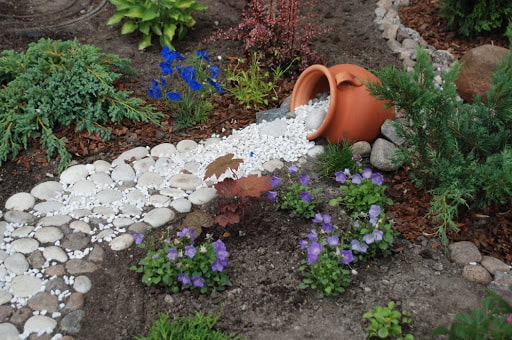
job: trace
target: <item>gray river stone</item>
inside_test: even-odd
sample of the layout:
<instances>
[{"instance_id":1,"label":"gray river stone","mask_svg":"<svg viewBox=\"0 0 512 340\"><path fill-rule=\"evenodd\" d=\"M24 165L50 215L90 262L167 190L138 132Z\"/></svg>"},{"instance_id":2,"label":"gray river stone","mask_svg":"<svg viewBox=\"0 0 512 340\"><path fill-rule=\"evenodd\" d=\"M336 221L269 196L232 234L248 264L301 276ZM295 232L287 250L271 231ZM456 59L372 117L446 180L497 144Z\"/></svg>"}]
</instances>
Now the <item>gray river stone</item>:
<instances>
[{"instance_id":1,"label":"gray river stone","mask_svg":"<svg viewBox=\"0 0 512 340\"><path fill-rule=\"evenodd\" d=\"M72 219L70 216L64 215L56 215L54 216L50 216L44 217L39 220L38 225L45 227L53 226L58 227L63 226L69 223Z\"/></svg>"},{"instance_id":2,"label":"gray river stone","mask_svg":"<svg viewBox=\"0 0 512 340\"><path fill-rule=\"evenodd\" d=\"M104 160L97 160L93 162L94 168L94 169L96 173L107 172L110 170L111 166L112 165L108 162Z\"/></svg>"},{"instance_id":3,"label":"gray river stone","mask_svg":"<svg viewBox=\"0 0 512 340\"><path fill-rule=\"evenodd\" d=\"M30 238L23 238L15 240L11 244L11 246L14 251L19 252L23 254L29 254L36 250L39 246L39 242L34 239Z\"/></svg>"},{"instance_id":4,"label":"gray river stone","mask_svg":"<svg viewBox=\"0 0 512 340\"><path fill-rule=\"evenodd\" d=\"M122 164L117 165L112 172L111 175L112 180L116 182L119 181L125 182L132 181L136 178L136 175L134 169L129 165L124 163L120 163Z\"/></svg>"},{"instance_id":5,"label":"gray river stone","mask_svg":"<svg viewBox=\"0 0 512 340\"><path fill-rule=\"evenodd\" d=\"M41 315L34 315L27 320L24 326L24 334L30 334L34 333L39 334L47 333L51 334L57 325L56 321L50 317Z\"/></svg>"},{"instance_id":6,"label":"gray river stone","mask_svg":"<svg viewBox=\"0 0 512 340\"><path fill-rule=\"evenodd\" d=\"M16 228L12 231L11 236L15 238L20 238L29 237L30 233L34 230L34 227L32 226L24 226Z\"/></svg>"},{"instance_id":7,"label":"gray river stone","mask_svg":"<svg viewBox=\"0 0 512 340\"><path fill-rule=\"evenodd\" d=\"M33 224L37 219L34 215L26 212L18 211L9 211L5 213L4 217L5 221L12 223L21 224Z\"/></svg>"},{"instance_id":8,"label":"gray river stone","mask_svg":"<svg viewBox=\"0 0 512 340\"><path fill-rule=\"evenodd\" d=\"M194 175L190 174L180 174L172 176L169 180L169 185L173 187L185 190L194 190L198 188L202 183L202 180L198 177Z\"/></svg>"},{"instance_id":9,"label":"gray river stone","mask_svg":"<svg viewBox=\"0 0 512 340\"><path fill-rule=\"evenodd\" d=\"M77 195L83 195L88 196L93 195L96 191L96 184L93 182L89 180L81 180L75 183L74 183L70 190L72 194Z\"/></svg>"},{"instance_id":10,"label":"gray river stone","mask_svg":"<svg viewBox=\"0 0 512 340\"><path fill-rule=\"evenodd\" d=\"M73 289L78 292L81 293L86 293L91 289L92 285L91 281L88 277L84 275L79 275L81 276L76 277L73 285Z\"/></svg>"},{"instance_id":11,"label":"gray river stone","mask_svg":"<svg viewBox=\"0 0 512 340\"><path fill-rule=\"evenodd\" d=\"M164 157L169 157L177 152L177 150L175 146L171 143L163 143L156 146L151 149L151 154L152 156L161 158Z\"/></svg>"},{"instance_id":12,"label":"gray river stone","mask_svg":"<svg viewBox=\"0 0 512 340\"><path fill-rule=\"evenodd\" d=\"M176 147L177 151L183 153L191 151L197 148L198 144L198 143L192 140L180 140L176 145Z\"/></svg>"},{"instance_id":13,"label":"gray river stone","mask_svg":"<svg viewBox=\"0 0 512 340\"><path fill-rule=\"evenodd\" d=\"M72 275L77 275L91 273L97 270L98 268L94 263L87 261L79 259L72 259L67 262L65 266L68 273Z\"/></svg>"},{"instance_id":14,"label":"gray river stone","mask_svg":"<svg viewBox=\"0 0 512 340\"><path fill-rule=\"evenodd\" d=\"M12 298L13 297L12 294L5 290L0 290L0 305L2 305L8 303Z\"/></svg>"},{"instance_id":15,"label":"gray river stone","mask_svg":"<svg viewBox=\"0 0 512 340\"><path fill-rule=\"evenodd\" d=\"M141 175L138 179L136 187L145 188L159 189L163 183L164 182L164 178L159 174L155 172L145 172L145 173Z\"/></svg>"},{"instance_id":16,"label":"gray river stone","mask_svg":"<svg viewBox=\"0 0 512 340\"><path fill-rule=\"evenodd\" d=\"M101 188L109 187L109 186L115 182L112 179L107 173L103 172L98 172L91 175L90 174L89 180L93 182L96 185Z\"/></svg>"},{"instance_id":17,"label":"gray river stone","mask_svg":"<svg viewBox=\"0 0 512 340\"><path fill-rule=\"evenodd\" d=\"M91 232L91 228L89 224L83 221L79 220L74 220L76 221L71 222L69 226L71 230L72 230L75 232L81 232L87 234L88 234Z\"/></svg>"},{"instance_id":18,"label":"gray river stone","mask_svg":"<svg viewBox=\"0 0 512 340\"><path fill-rule=\"evenodd\" d=\"M4 261L4 263L7 269L11 272L17 275L20 275L24 273L28 270L29 266L29 264L27 260L23 254L19 253L15 253L7 257Z\"/></svg>"},{"instance_id":19,"label":"gray river stone","mask_svg":"<svg viewBox=\"0 0 512 340\"><path fill-rule=\"evenodd\" d=\"M52 200L48 201L42 202L35 204L33 210L43 215L45 215L49 213L53 213L60 210L64 205L57 201Z\"/></svg>"},{"instance_id":20,"label":"gray river stone","mask_svg":"<svg viewBox=\"0 0 512 340\"><path fill-rule=\"evenodd\" d=\"M137 147L130 150L128 150L124 152L116 159L112 162L112 166L113 165L123 164L126 161L131 161L141 159L149 155L149 150L145 147Z\"/></svg>"},{"instance_id":21,"label":"gray river stone","mask_svg":"<svg viewBox=\"0 0 512 340\"><path fill-rule=\"evenodd\" d=\"M40 200L51 200L56 198L59 194L63 193L64 189L62 184L56 181L49 181L38 184L29 192L35 197Z\"/></svg>"},{"instance_id":22,"label":"gray river stone","mask_svg":"<svg viewBox=\"0 0 512 340\"><path fill-rule=\"evenodd\" d=\"M149 171L155 164L155 160L151 157L147 157L140 159L133 162L132 166L135 171L136 174L139 175L143 174Z\"/></svg>"},{"instance_id":23,"label":"gray river stone","mask_svg":"<svg viewBox=\"0 0 512 340\"><path fill-rule=\"evenodd\" d=\"M105 189L101 191L96 195L97 202L98 202L102 204L106 204L121 200L122 199L122 195L119 191L112 189Z\"/></svg>"},{"instance_id":24,"label":"gray river stone","mask_svg":"<svg viewBox=\"0 0 512 340\"><path fill-rule=\"evenodd\" d=\"M82 310L77 310L72 312L71 312L64 317L60 322L60 326L63 331L68 333L71 334L75 334L79 332L81 328L81 322L85 315L85 312Z\"/></svg>"},{"instance_id":25,"label":"gray river stone","mask_svg":"<svg viewBox=\"0 0 512 340\"><path fill-rule=\"evenodd\" d=\"M160 227L161 226L171 221L175 216L175 214L171 209L167 208L155 208L147 213L144 217L144 222L148 223L150 225L154 228Z\"/></svg>"},{"instance_id":26,"label":"gray river stone","mask_svg":"<svg viewBox=\"0 0 512 340\"><path fill-rule=\"evenodd\" d=\"M20 339L20 335L17 329L13 324L9 323L0 323L0 334L2 334L2 339L5 340L18 340Z\"/></svg>"},{"instance_id":27,"label":"gray river stone","mask_svg":"<svg viewBox=\"0 0 512 340\"><path fill-rule=\"evenodd\" d=\"M20 192L15 194L8 198L5 204L5 209L10 210L24 211L27 210L32 209L35 203L35 197L29 193L24 192Z\"/></svg>"},{"instance_id":28,"label":"gray river stone","mask_svg":"<svg viewBox=\"0 0 512 340\"><path fill-rule=\"evenodd\" d=\"M40 291L44 288L42 280L34 276L28 275L18 275L13 278L11 282L10 288L10 292L15 296L20 297L28 297L33 295Z\"/></svg>"},{"instance_id":29,"label":"gray river stone","mask_svg":"<svg viewBox=\"0 0 512 340\"><path fill-rule=\"evenodd\" d=\"M73 184L81 180L85 180L89 173L89 171L86 165L82 164L78 164L70 167L62 172L60 176L60 182L64 184Z\"/></svg>"},{"instance_id":30,"label":"gray river stone","mask_svg":"<svg viewBox=\"0 0 512 340\"><path fill-rule=\"evenodd\" d=\"M125 233L113 239L109 244L110 248L115 251L119 251L124 250L130 247L134 242L132 235L130 234Z\"/></svg>"},{"instance_id":31,"label":"gray river stone","mask_svg":"<svg viewBox=\"0 0 512 340\"><path fill-rule=\"evenodd\" d=\"M59 303L57 297L47 292L40 292L28 300L28 306L33 310L43 311L44 310L51 313L58 311Z\"/></svg>"},{"instance_id":32,"label":"gray river stone","mask_svg":"<svg viewBox=\"0 0 512 340\"><path fill-rule=\"evenodd\" d=\"M171 206L174 209L178 212L181 213L187 213L191 211L192 205L192 204L188 199L184 198L179 198L172 201Z\"/></svg>"},{"instance_id":33,"label":"gray river stone","mask_svg":"<svg viewBox=\"0 0 512 340\"><path fill-rule=\"evenodd\" d=\"M64 263L68 260L68 256L64 250L60 247L56 246L51 246L44 248L43 253L44 258L49 261L53 261L54 260L59 262Z\"/></svg>"},{"instance_id":34,"label":"gray river stone","mask_svg":"<svg viewBox=\"0 0 512 340\"><path fill-rule=\"evenodd\" d=\"M216 189L211 187L206 187L208 188L200 188L194 192L190 195L189 194L188 200L193 204L198 205L202 205L209 202L214 198L216 197Z\"/></svg>"},{"instance_id":35,"label":"gray river stone","mask_svg":"<svg viewBox=\"0 0 512 340\"><path fill-rule=\"evenodd\" d=\"M55 227L44 227L36 231L34 236L39 242L44 244L47 243L53 243L63 238L64 234L59 228Z\"/></svg>"},{"instance_id":36,"label":"gray river stone","mask_svg":"<svg viewBox=\"0 0 512 340\"><path fill-rule=\"evenodd\" d=\"M87 234L80 232L72 232L74 233L66 234L62 242L62 247L66 249L73 250L81 250L87 247L90 242L90 236Z\"/></svg>"}]
</instances>

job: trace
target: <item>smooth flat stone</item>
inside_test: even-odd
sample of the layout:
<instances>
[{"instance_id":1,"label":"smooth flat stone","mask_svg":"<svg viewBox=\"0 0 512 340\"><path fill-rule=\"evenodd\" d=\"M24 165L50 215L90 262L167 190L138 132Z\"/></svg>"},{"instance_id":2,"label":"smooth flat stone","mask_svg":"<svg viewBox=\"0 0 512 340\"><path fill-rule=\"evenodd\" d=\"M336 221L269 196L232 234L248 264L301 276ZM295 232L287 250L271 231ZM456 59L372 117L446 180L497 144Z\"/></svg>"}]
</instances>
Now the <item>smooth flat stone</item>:
<instances>
[{"instance_id":1,"label":"smooth flat stone","mask_svg":"<svg viewBox=\"0 0 512 340\"><path fill-rule=\"evenodd\" d=\"M4 263L7 269L11 272L17 275L20 275L24 273L28 270L29 266L29 264L27 260L23 254L19 253L14 253L5 259Z\"/></svg>"},{"instance_id":2,"label":"smooth flat stone","mask_svg":"<svg viewBox=\"0 0 512 340\"><path fill-rule=\"evenodd\" d=\"M53 319L47 316L39 315L34 315L27 320L24 326L24 330L23 334L29 335L33 333L40 334L46 333L51 334L57 325L57 322Z\"/></svg>"},{"instance_id":3,"label":"smooth flat stone","mask_svg":"<svg viewBox=\"0 0 512 340\"><path fill-rule=\"evenodd\" d=\"M60 176L60 182L64 184L73 184L81 180L85 180L89 173L89 171L86 165L80 164L79 165L75 165L70 167L62 172Z\"/></svg>"},{"instance_id":4,"label":"smooth flat stone","mask_svg":"<svg viewBox=\"0 0 512 340\"><path fill-rule=\"evenodd\" d=\"M47 181L37 185L32 189L30 193L36 198L40 200L50 200L55 199L58 195L62 194L64 190L62 184L56 181Z\"/></svg>"},{"instance_id":5,"label":"smooth flat stone","mask_svg":"<svg viewBox=\"0 0 512 340\"><path fill-rule=\"evenodd\" d=\"M181 140L181 141L177 143L176 147L177 151L183 153L191 151L197 148L198 144L198 143L192 140Z\"/></svg>"},{"instance_id":6,"label":"smooth flat stone","mask_svg":"<svg viewBox=\"0 0 512 340\"><path fill-rule=\"evenodd\" d=\"M19 275L14 277L11 283L10 287L10 291L14 296L21 297L28 297L33 295L40 291L44 288L42 280L34 276L28 275Z\"/></svg>"},{"instance_id":7,"label":"smooth flat stone","mask_svg":"<svg viewBox=\"0 0 512 340\"><path fill-rule=\"evenodd\" d=\"M175 214L171 209L167 208L155 208L147 213L145 216L143 221L155 228L159 227L167 223L173 219L174 219L175 215Z\"/></svg>"},{"instance_id":8,"label":"smooth flat stone","mask_svg":"<svg viewBox=\"0 0 512 340\"><path fill-rule=\"evenodd\" d=\"M207 187L209 188L201 188L192 193L188 198L192 204L199 205L201 205L207 203L216 197L216 189L211 187Z\"/></svg>"},{"instance_id":9,"label":"smooth flat stone","mask_svg":"<svg viewBox=\"0 0 512 340\"><path fill-rule=\"evenodd\" d=\"M44 227L42 228L37 230L35 233L34 237L41 243L53 243L63 238L64 234L59 228L55 227Z\"/></svg>"},{"instance_id":10,"label":"smooth flat stone","mask_svg":"<svg viewBox=\"0 0 512 340\"><path fill-rule=\"evenodd\" d=\"M50 200L50 201L41 202L36 204L35 205L33 209L37 212L44 215L49 213L53 213L58 211L64 207L65 206L61 203L57 201Z\"/></svg>"},{"instance_id":11,"label":"smooth flat stone","mask_svg":"<svg viewBox=\"0 0 512 340\"><path fill-rule=\"evenodd\" d=\"M23 211L31 209L34 205L35 203L35 197L29 193L24 192L20 192L15 194L8 198L5 204L5 209L8 210L12 210Z\"/></svg>"},{"instance_id":12,"label":"smooth flat stone","mask_svg":"<svg viewBox=\"0 0 512 340\"><path fill-rule=\"evenodd\" d=\"M39 242L34 239L30 238L22 238L20 239L14 240L11 244L12 249L17 252L19 252L23 254L29 254L36 250L39 246Z\"/></svg>"},{"instance_id":13,"label":"smooth flat stone","mask_svg":"<svg viewBox=\"0 0 512 340\"><path fill-rule=\"evenodd\" d=\"M189 174L177 174L179 175L172 176L169 180L169 185L175 188L177 188L185 190L194 190L198 188L202 183L202 180L196 176Z\"/></svg>"},{"instance_id":14,"label":"smooth flat stone","mask_svg":"<svg viewBox=\"0 0 512 340\"><path fill-rule=\"evenodd\" d=\"M118 165L113 169L113 170L111 174L111 179L116 182L119 181L125 182L132 181L136 178L136 174L134 170L130 165L123 163Z\"/></svg>"},{"instance_id":15,"label":"smooth flat stone","mask_svg":"<svg viewBox=\"0 0 512 340\"><path fill-rule=\"evenodd\" d=\"M152 148L150 152L151 156L162 158L160 157L169 157L177 152L176 148L173 144L169 143L162 143Z\"/></svg>"},{"instance_id":16,"label":"smooth flat stone","mask_svg":"<svg viewBox=\"0 0 512 340\"><path fill-rule=\"evenodd\" d=\"M123 234L113 239L109 244L112 250L117 251L125 250L126 249L130 247L134 242L133 238L131 234Z\"/></svg>"},{"instance_id":17,"label":"smooth flat stone","mask_svg":"<svg viewBox=\"0 0 512 340\"><path fill-rule=\"evenodd\" d=\"M43 254L44 258L49 261L55 260L59 262L64 263L68 260L68 256L64 250L60 247L56 246L50 246L45 248L44 247Z\"/></svg>"}]
</instances>

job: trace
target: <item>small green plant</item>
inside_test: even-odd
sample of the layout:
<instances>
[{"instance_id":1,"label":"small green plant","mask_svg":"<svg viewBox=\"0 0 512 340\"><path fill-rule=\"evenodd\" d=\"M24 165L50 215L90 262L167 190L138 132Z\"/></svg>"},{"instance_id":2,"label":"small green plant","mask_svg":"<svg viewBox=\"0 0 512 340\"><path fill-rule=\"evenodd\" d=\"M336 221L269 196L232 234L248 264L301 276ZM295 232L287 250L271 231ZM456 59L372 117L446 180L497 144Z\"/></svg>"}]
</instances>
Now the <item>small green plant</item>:
<instances>
[{"instance_id":1,"label":"small green plant","mask_svg":"<svg viewBox=\"0 0 512 340\"><path fill-rule=\"evenodd\" d=\"M328 144L324 152L320 154L317 166L319 173L325 177L329 177L336 172L348 169L351 174L360 171L360 155L356 154L353 155L350 146L350 142L345 141L340 144Z\"/></svg>"},{"instance_id":2,"label":"small green plant","mask_svg":"<svg viewBox=\"0 0 512 340\"><path fill-rule=\"evenodd\" d=\"M367 312L363 314L363 319L367 319L370 323L366 328L369 338L375 338L386 339L391 338L399 340L412 340L415 338L410 334L403 335L402 326L406 325L409 326L413 323L408 312L400 312L394 309L395 305L395 301L390 301L387 306L375 306L371 312Z\"/></svg>"},{"instance_id":3,"label":"small green plant","mask_svg":"<svg viewBox=\"0 0 512 340\"><path fill-rule=\"evenodd\" d=\"M138 266L132 266L130 269L143 274L142 281L147 285L159 284L170 288L171 292L176 293L182 290L193 289L198 289L201 293L205 293L211 289L223 290L225 286L231 285L225 269L228 264L229 254L224 243L220 240L212 242L207 241L199 245L195 245L195 230L185 228L177 234L177 238L171 241L167 241L165 245L158 249L148 249L146 256L138 262ZM143 235L135 232L134 241L139 247L146 248Z\"/></svg>"},{"instance_id":4,"label":"small green plant","mask_svg":"<svg viewBox=\"0 0 512 340\"><path fill-rule=\"evenodd\" d=\"M109 0L116 7L116 11L112 17L108 20L107 24L112 25L121 22L124 18L128 18L121 27L121 34L129 34L138 30L143 36L139 43L138 48L142 50L152 45L152 39L153 35L159 36L160 46L167 46L172 48L172 43L175 38L179 40L183 39L187 33L189 28L195 25L196 23L191 14L192 11L206 10L207 6L194 0Z\"/></svg>"},{"instance_id":5,"label":"small green plant","mask_svg":"<svg viewBox=\"0 0 512 340\"><path fill-rule=\"evenodd\" d=\"M77 132L85 130L90 134L98 134L104 141L109 139L112 130L102 125L110 121L119 123L125 118L135 121L158 123L163 114L154 112L153 108L136 97L130 97L131 92L115 90L114 83L121 75L112 71L117 68L128 73L136 73L129 65L130 61L111 54L103 54L99 48L88 45L80 45L77 40L67 41L42 39L35 43L31 43L25 52L17 53L11 50L3 51L0 60L0 164L6 160L10 154L14 159L21 149L26 149L31 139L38 139L50 160L56 151L60 156L59 171L63 171L71 160L71 155L66 149L65 138L58 138L55 134L56 130L75 124Z\"/></svg>"},{"instance_id":6,"label":"small green plant","mask_svg":"<svg viewBox=\"0 0 512 340\"><path fill-rule=\"evenodd\" d=\"M342 184L340 188L343 196L330 200L329 204L333 206L341 203L351 211L356 214L362 211L365 212L369 210L372 205L385 206L393 203L391 199L386 196L385 192L386 188L383 177L380 173L373 173L372 170L367 168L358 173L351 175L350 171L339 171L335 173L335 177L336 181Z\"/></svg>"},{"instance_id":7,"label":"small green plant","mask_svg":"<svg viewBox=\"0 0 512 340\"><path fill-rule=\"evenodd\" d=\"M320 232L310 229L307 239L299 241L301 249L306 251L307 258L301 261L302 265L298 268L303 272L303 280L299 286L302 290L308 288L319 291L322 295L331 296L336 296L344 292L346 287L350 286L351 278L351 272L348 266L354 259L351 249L344 249L339 235L332 230L328 234L324 231Z\"/></svg>"},{"instance_id":8,"label":"small green plant","mask_svg":"<svg viewBox=\"0 0 512 340\"><path fill-rule=\"evenodd\" d=\"M506 26L509 22L512 15L512 3L508 0L442 0L440 16L447 19L448 28L458 30L459 34L466 37L470 37L495 31L504 32Z\"/></svg>"},{"instance_id":9,"label":"small green plant","mask_svg":"<svg viewBox=\"0 0 512 340\"><path fill-rule=\"evenodd\" d=\"M455 321L451 324L449 329L445 327L439 327L434 331L433 336L437 337L441 335L448 335L448 340L478 340L483 339L504 340L512 338L512 306L494 291L487 289L489 296L484 299L483 304L483 310L479 309L473 310L471 314L462 313L455 316ZM512 291L512 284L508 288Z\"/></svg>"},{"instance_id":10,"label":"small green plant","mask_svg":"<svg viewBox=\"0 0 512 340\"><path fill-rule=\"evenodd\" d=\"M182 317L178 317L169 322L169 318L168 314L162 313L159 314L159 318L153 322L149 329L149 336L141 336L139 335L134 337L135 340L186 340L201 339L216 340L241 339L241 337L228 334L217 329L214 328L220 318L220 314L210 314L206 315L202 312L196 312L194 316Z\"/></svg>"},{"instance_id":11,"label":"small green plant","mask_svg":"<svg viewBox=\"0 0 512 340\"><path fill-rule=\"evenodd\" d=\"M148 88L148 96L157 100L164 100L168 108L176 120L176 128L178 129L191 127L206 121L208 117L208 113L213 109L212 99L217 93L221 94L225 91L217 80L219 73L219 67L210 64L211 61L207 54L204 50L199 51L193 56L186 59L176 51L171 50L169 47L165 46L162 50L161 54L164 60L160 65L162 75L159 80L151 79L152 86Z\"/></svg>"},{"instance_id":12,"label":"small green plant","mask_svg":"<svg viewBox=\"0 0 512 340\"><path fill-rule=\"evenodd\" d=\"M246 216L251 214L251 210L261 199L262 194L272 188L270 182L270 178L266 176L259 176L255 174L238 178L235 172L243 161L242 159L235 159L233 153L220 157L207 166L204 179L215 176L219 178L229 169L235 178L226 178L214 185L216 192L224 201L218 204L217 208L220 214L216 216L214 222L224 227L234 224L240 223Z\"/></svg>"},{"instance_id":13,"label":"small green plant","mask_svg":"<svg viewBox=\"0 0 512 340\"><path fill-rule=\"evenodd\" d=\"M268 191L267 196L272 202L276 202L278 208L284 210L288 210L301 217L309 219L313 217L320 202L320 200L316 197L320 189L313 189L309 187L310 176L306 174L302 174L297 178L298 182L295 181L287 185L285 189L279 194L275 191ZM271 183L274 189L275 188L280 185L282 180L276 176L272 176ZM298 170L297 165L293 164L288 169L290 175L296 175Z\"/></svg>"}]
</instances>

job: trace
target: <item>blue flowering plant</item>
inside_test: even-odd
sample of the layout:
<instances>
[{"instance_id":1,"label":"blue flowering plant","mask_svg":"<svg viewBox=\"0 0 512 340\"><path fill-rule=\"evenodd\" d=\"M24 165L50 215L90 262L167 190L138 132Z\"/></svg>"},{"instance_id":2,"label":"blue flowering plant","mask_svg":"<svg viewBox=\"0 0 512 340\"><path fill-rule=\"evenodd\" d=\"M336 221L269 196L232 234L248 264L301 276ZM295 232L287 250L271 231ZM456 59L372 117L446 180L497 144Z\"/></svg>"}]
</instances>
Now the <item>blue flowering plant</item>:
<instances>
[{"instance_id":1,"label":"blue flowering plant","mask_svg":"<svg viewBox=\"0 0 512 340\"><path fill-rule=\"evenodd\" d=\"M180 53L165 46L160 53L164 60L160 63L161 75L158 79L151 78L151 86L148 87L148 96L156 100L161 100L165 102L167 108L175 119L175 125L177 129L188 128L204 122L208 119L208 114L213 108L213 98L218 94L224 93L224 88L218 79L220 71L219 67L211 63L211 60L206 51L202 50L198 51L193 55L187 58L181 55Z\"/></svg>"},{"instance_id":2,"label":"blue flowering plant","mask_svg":"<svg viewBox=\"0 0 512 340\"><path fill-rule=\"evenodd\" d=\"M145 257L139 261L138 266L132 266L130 269L142 274L142 280L147 286L156 284L168 287L174 294L183 290L199 290L202 294L212 289L222 290L231 283L225 269L228 265L229 253L224 243L220 240L212 242L208 240L200 244L196 244L194 229L185 228L177 233L177 237L170 242L166 242L163 247L156 249L148 249ZM136 244L141 248L145 248L143 234L135 233L133 237Z\"/></svg>"},{"instance_id":3,"label":"blue flowering plant","mask_svg":"<svg viewBox=\"0 0 512 340\"><path fill-rule=\"evenodd\" d=\"M277 204L278 209L288 210L298 216L309 219L314 216L320 201L317 195L320 189L311 188L309 185L311 179L309 175L305 174L298 175L298 167L293 163L288 169L289 175L298 176L279 193L276 189L282 185L282 178L273 175L270 182L274 190L267 191L266 196L273 202Z\"/></svg>"},{"instance_id":4,"label":"blue flowering plant","mask_svg":"<svg viewBox=\"0 0 512 340\"><path fill-rule=\"evenodd\" d=\"M335 173L335 178L337 182L341 183L340 189L342 193L340 197L330 200L329 205L334 206L341 204L347 208L353 213L365 212L369 210L372 205L378 205L382 207L392 204L392 200L385 194L386 188L382 174L374 172L370 169L366 168L359 173L351 174L349 170L339 171Z\"/></svg>"}]
</instances>

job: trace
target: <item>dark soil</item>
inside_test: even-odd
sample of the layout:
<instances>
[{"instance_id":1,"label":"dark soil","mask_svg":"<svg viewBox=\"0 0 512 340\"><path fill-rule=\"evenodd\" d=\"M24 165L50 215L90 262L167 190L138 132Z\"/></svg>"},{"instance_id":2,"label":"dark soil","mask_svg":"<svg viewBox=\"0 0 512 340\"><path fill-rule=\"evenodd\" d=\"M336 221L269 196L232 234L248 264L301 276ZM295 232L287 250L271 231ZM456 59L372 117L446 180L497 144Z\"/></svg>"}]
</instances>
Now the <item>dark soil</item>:
<instances>
[{"instance_id":1,"label":"dark soil","mask_svg":"<svg viewBox=\"0 0 512 340\"><path fill-rule=\"evenodd\" d=\"M311 226L304 221L267 206L257 209L253 220L235 229L225 241L230 252L229 274L233 285L225 291L202 295L192 292L170 295L164 289L143 286L137 273L127 270L144 255L136 248L120 252L106 251L105 261L97 272L91 275L94 289L86 295L86 315L76 339L128 339L137 334L142 334L160 312L167 312L172 317L190 315L197 311L222 312L219 328L254 339L365 339L362 314L378 304L384 305L391 300L397 301L398 306L412 313L415 326L412 330L417 339L427 339L436 326L447 325L454 314L476 308L484 296L483 287L461 279L461 268L449 262L442 253L431 222L423 217L428 209L429 196L412 185L408 179L406 169L394 174L385 174L390 193L396 203L389 211L403 237L398 238L395 245L396 255L355 266L359 274L354 276L352 284L342 296L335 298L322 298L316 293L298 289L301 278L298 268L301 257L297 244ZM11 49L20 51L39 38L67 39L78 38L81 43L95 45L107 52L131 59L138 76L124 76L119 86L145 98L149 79L159 75L160 47L154 46L144 51L137 50L138 37L121 35L118 28L105 25L115 8L108 1L94 0L68 3L63 0L41 5L40 1L0 0L0 50ZM391 53L373 22L376 0L325 0L315 4L309 11L318 14L318 23L333 30L311 44L327 66L343 63L351 63L374 69L392 65L401 66L398 58ZM254 122L254 112L237 108L234 118L233 107L219 105L208 122L196 128L183 131L172 131L172 120L164 120L161 127L126 122L123 126L113 126L120 131L110 142L98 142L83 134L75 134L71 127L57 132L69 139L68 147L76 154L75 162L89 163L97 159L110 161L123 151L141 145L153 146L165 142L175 142L185 138L198 140L219 132ZM191 53L199 48L207 50L211 56L222 56L225 63L232 57L242 56L242 46L239 42L219 41L198 45L218 29L237 25L247 0L203 0L209 10L195 13L197 24L176 47L180 53ZM4 206L5 200L16 192L29 191L38 183L56 177L57 160L48 161L35 141L27 151L0 166L0 207ZM485 251L510 262L510 237L505 240L498 223L510 232L510 212L497 207L489 212L488 228L474 229L475 214L463 214L462 233L452 238L473 240ZM404 14L412 22L424 22L424 6L431 0L414 1L418 9ZM333 181L318 178L318 184L328 197L336 194ZM290 94L294 82L292 78L284 80L280 94L282 98ZM428 28L430 36L442 37L442 29L434 30L434 25ZM341 212L333 211L341 226ZM457 46L472 46L457 40ZM312 175L311 163L305 169ZM496 244L503 244L501 251L497 250ZM179 220L171 227L178 228ZM422 33L421 27L413 27Z\"/></svg>"}]
</instances>

